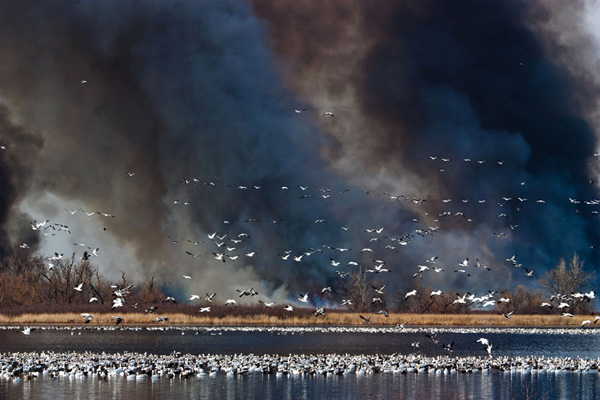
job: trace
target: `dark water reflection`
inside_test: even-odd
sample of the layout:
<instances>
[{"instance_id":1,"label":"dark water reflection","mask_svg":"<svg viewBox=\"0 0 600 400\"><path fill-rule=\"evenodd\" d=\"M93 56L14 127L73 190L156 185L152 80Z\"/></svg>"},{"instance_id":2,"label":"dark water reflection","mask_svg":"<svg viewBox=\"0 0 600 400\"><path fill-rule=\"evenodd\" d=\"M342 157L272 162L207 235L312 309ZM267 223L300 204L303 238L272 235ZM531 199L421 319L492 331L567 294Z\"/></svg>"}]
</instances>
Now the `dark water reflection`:
<instances>
[{"instance_id":1,"label":"dark water reflection","mask_svg":"<svg viewBox=\"0 0 600 400\"><path fill-rule=\"evenodd\" d=\"M359 376L355 375L322 377L302 376L279 377L255 373L231 378L223 374L213 378L191 378L187 380L129 381L118 379L103 381L88 379L83 381L66 379L56 380L40 379L15 384L9 381L0 381L0 399L101 399L113 398L166 399L298 399L522 399L600 399L600 382L597 374L564 373L559 375L549 374L504 374L495 372L485 373L441 375L425 374L377 374L370 376Z\"/></svg>"},{"instance_id":2,"label":"dark water reflection","mask_svg":"<svg viewBox=\"0 0 600 400\"><path fill-rule=\"evenodd\" d=\"M25 336L16 329L0 330L0 352L85 351L114 353L119 352L132 352L162 354L177 352L197 354L296 354L321 354L330 353L369 354L418 353L428 356L448 354L441 345L454 342L453 354L457 356L486 356L485 349L475 341L481 337L487 338L494 346L493 355L498 356L533 356L600 358L600 334L543 334L505 333L501 331L494 333L468 333L446 332L438 334L439 343L435 344L421 332L402 331L395 333L339 332L319 332L303 331L297 332L273 331L183 330L176 329L164 330L100 330L96 329L62 330L36 330L29 336ZM416 342L420 343L417 349L410 345Z\"/></svg>"},{"instance_id":3,"label":"dark water reflection","mask_svg":"<svg viewBox=\"0 0 600 400\"><path fill-rule=\"evenodd\" d=\"M589 399L600 398L600 376L596 373L503 373L494 371L489 373L478 372L470 374L401 374L381 373L364 376L353 374L342 376L278 376L255 373L232 377L220 373L215 377L194 377L187 380L162 378L158 381L130 381L120 378L104 381L93 379L78 380L41 378L17 383L0 379L0 399L65 399L144 398L253 399L403 399L423 398L478 399L544 398L553 399ZM475 342L480 337L486 337L495 345L495 356L514 356L542 355L548 357L571 357L598 358L600 354L600 334L563 334L467 333L447 332L438 334L441 343L435 344L421 332L377 333L272 332L208 331L153 330L125 331L81 330L36 330L28 337L15 330L0 330L0 352L85 351L110 353L131 352L169 354L175 351L194 354L306 354L335 353L366 354L419 353L429 356L448 354L441 345L454 341L454 356L487 356L483 347ZM415 342L421 343L417 349L410 345Z\"/></svg>"}]
</instances>

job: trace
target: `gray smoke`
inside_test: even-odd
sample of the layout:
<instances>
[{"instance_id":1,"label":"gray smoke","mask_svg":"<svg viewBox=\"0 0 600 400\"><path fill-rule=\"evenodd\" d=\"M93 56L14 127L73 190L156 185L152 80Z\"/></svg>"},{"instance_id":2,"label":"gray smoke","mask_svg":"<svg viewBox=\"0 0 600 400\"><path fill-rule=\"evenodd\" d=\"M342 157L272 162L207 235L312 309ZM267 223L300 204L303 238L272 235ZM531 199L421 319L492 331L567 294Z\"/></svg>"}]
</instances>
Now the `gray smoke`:
<instances>
[{"instance_id":1,"label":"gray smoke","mask_svg":"<svg viewBox=\"0 0 600 400\"><path fill-rule=\"evenodd\" d=\"M297 293L337 284L336 269L351 270L345 264L352 259L370 267L374 258L384 259L392 272L385 277L394 287L408 287L416 265L436 255L448 272L429 283L457 287L489 287L511 273L510 283L528 282L503 260L517 253L520 262L540 273L577 250L592 266L597 256L589 247L598 241L592 206L571 204L567 198L588 200L597 195L589 169L597 139L592 128L597 83L582 55L594 44L553 40L581 15L555 4L515 2L408 2L371 5L361 2L217 2L78 2L66 4L0 1L0 101L4 106L1 138L9 143L0 163L2 247L41 240L42 253L82 251L74 242L100 247L99 267L115 277L122 269L136 277L157 276L175 292L196 293L212 290L234 297L235 289L253 286L262 294L283 301ZM487 262L494 270L470 280L448 275L465 256ZM71 236L62 231L51 237L28 237L28 220L47 218L70 226ZM394 238L439 226L434 235L415 236L407 246L384 247ZM223 263L213 258L227 246L237 248L225 254L240 258ZM280 260L286 250L296 257L319 250L298 262ZM114 214L115 218L64 211L78 209ZM365 229L386 227L375 243ZM220 247L206 237L215 232L226 244ZM374 255L359 252L368 245L374 249ZM426 200L420 205L399 195ZM565 53L579 66L567 66ZM182 281L181 274L193 275L193 281ZM342 262L339 268L330 265L330 258ZM329 247L353 249L344 253ZM202 255L192 259L185 251Z\"/></svg>"},{"instance_id":2,"label":"gray smoke","mask_svg":"<svg viewBox=\"0 0 600 400\"><path fill-rule=\"evenodd\" d=\"M258 14L268 21L274 46L282 60L282 73L288 85L315 104L337 104L344 122L324 128L340 147L328 155L332 163L352 180L372 190L428 198L427 207L412 207L426 224L438 224L442 231L427 250L431 256L443 254L449 263L468 256L481 258L499 270L478 282L491 282L514 272L503 260L518 253L520 262L541 272L555 265L557 259L578 252L593 265L598 257L590 247L598 241L595 207L583 203L598 196L589 167L597 140L593 127L597 105L598 79L591 69L590 51L598 49L587 25L580 26L590 7L582 2L575 7L562 7L560 2L406 2L380 4L303 2L302 6L256 2ZM438 222L433 220L445 211L462 212L473 220L445 217ZM422 262L427 255L422 252L407 255L411 263ZM569 202L569 197L582 201L579 206ZM498 240L493 232L507 234ZM515 273L514 280L527 282ZM535 203L542 198L547 204ZM509 225L520 225L512 231Z\"/></svg>"}]
</instances>

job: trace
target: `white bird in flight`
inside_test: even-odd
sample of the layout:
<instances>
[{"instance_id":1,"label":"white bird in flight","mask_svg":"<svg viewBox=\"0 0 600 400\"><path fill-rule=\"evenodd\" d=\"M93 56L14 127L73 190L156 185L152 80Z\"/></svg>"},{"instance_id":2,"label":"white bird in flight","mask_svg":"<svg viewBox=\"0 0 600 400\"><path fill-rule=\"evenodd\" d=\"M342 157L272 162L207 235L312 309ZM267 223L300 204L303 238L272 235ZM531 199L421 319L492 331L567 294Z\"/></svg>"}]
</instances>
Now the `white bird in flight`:
<instances>
[{"instance_id":1,"label":"white bird in flight","mask_svg":"<svg viewBox=\"0 0 600 400\"><path fill-rule=\"evenodd\" d=\"M306 303L308 302L308 298L309 294L308 292L304 294L299 297L298 300L302 302Z\"/></svg>"}]
</instances>

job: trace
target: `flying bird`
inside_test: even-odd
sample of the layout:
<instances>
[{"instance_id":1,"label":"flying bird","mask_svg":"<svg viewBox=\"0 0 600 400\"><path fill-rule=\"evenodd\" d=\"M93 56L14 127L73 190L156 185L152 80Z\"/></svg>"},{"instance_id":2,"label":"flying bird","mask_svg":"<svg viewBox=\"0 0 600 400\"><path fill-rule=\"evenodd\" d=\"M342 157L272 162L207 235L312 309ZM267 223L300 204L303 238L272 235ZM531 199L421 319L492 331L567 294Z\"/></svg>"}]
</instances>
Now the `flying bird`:
<instances>
[{"instance_id":1,"label":"flying bird","mask_svg":"<svg viewBox=\"0 0 600 400\"><path fill-rule=\"evenodd\" d=\"M211 293L213 294L206 293L206 299L208 302L212 302L212 300L216 295L216 293Z\"/></svg>"},{"instance_id":2,"label":"flying bird","mask_svg":"<svg viewBox=\"0 0 600 400\"><path fill-rule=\"evenodd\" d=\"M452 341L452 342L448 344L444 344L443 348L448 351L451 352L453 352L454 341Z\"/></svg>"},{"instance_id":3,"label":"flying bird","mask_svg":"<svg viewBox=\"0 0 600 400\"><path fill-rule=\"evenodd\" d=\"M308 298L309 294L308 292L302 295L301 293L301 297L298 298L299 301L306 303L308 302Z\"/></svg>"},{"instance_id":4,"label":"flying bird","mask_svg":"<svg viewBox=\"0 0 600 400\"><path fill-rule=\"evenodd\" d=\"M263 304L266 307L273 307L275 303L273 302L271 302L267 303L261 300L259 300L259 303Z\"/></svg>"},{"instance_id":5,"label":"flying bird","mask_svg":"<svg viewBox=\"0 0 600 400\"><path fill-rule=\"evenodd\" d=\"M359 316L366 324L370 324L371 322L371 320L372 314L367 317L365 317L359 314Z\"/></svg>"},{"instance_id":6,"label":"flying bird","mask_svg":"<svg viewBox=\"0 0 600 400\"><path fill-rule=\"evenodd\" d=\"M253 288L249 288L251 289L242 290L236 289L236 291L240 293L239 297L247 296L251 296L253 297L259 294Z\"/></svg>"},{"instance_id":7,"label":"flying bird","mask_svg":"<svg viewBox=\"0 0 600 400\"><path fill-rule=\"evenodd\" d=\"M426 333L425 336L430 339L433 343L437 344L439 343L439 339L437 339L437 333L438 332L430 334Z\"/></svg>"},{"instance_id":8,"label":"flying bird","mask_svg":"<svg viewBox=\"0 0 600 400\"><path fill-rule=\"evenodd\" d=\"M384 290L387 285L387 284L382 285L384 286L379 287L379 288L373 285L371 285L373 289L374 289L376 293L381 294L381 295L384 294Z\"/></svg>"},{"instance_id":9,"label":"flying bird","mask_svg":"<svg viewBox=\"0 0 600 400\"><path fill-rule=\"evenodd\" d=\"M502 314L505 318L510 319L514 312L514 310L506 314L502 313L504 314Z\"/></svg>"}]
</instances>

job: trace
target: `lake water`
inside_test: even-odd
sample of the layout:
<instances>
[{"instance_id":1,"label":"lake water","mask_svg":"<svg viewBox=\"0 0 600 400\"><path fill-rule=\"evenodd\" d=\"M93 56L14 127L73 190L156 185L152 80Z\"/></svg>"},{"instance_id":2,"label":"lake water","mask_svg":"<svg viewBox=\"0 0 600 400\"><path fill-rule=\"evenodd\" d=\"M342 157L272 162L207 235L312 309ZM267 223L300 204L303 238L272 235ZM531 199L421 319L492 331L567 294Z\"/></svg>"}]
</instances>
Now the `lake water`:
<instances>
[{"instance_id":1,"label":"lake water","mask_svg":"<svg viewBox=\"0 0 600 400\"><path fill-rule=\"evenodd\" d=\"M526 356L563 357L597 359L600 355L600 335L597 330L510 330L502 329L480 330L441 329L437 332L436 343L424 335L436 333L435 329L379 329L375 328L353 329L281 329L261 330L253 329L202 328L198 329L152 329L130 330L67 329L35 330L27 337L17 329L0 329L0 352L68 352L119 353L130 352L168 355L177 352L188 354L333 354L419 354L430 357L442 356L487 358L487 351L476 340L484 336L493 344L493 358ZM587 399L600 398L600 375L595 372L492 372L434 374L430 373L389 373L333 375L275 375L256 372L232 376L222 373L192 377L188 379L169 379L165 377L158 380L132 381L120 378L106 380L92 379L52 379L45 377L18 382L0 378L0 399L82 399L127 398L135 395L139 398L258 399L413 399L430 398L467 399L510 398ZM442 346L454 342L451 353Z\"/></svg>"}]
</instances>

